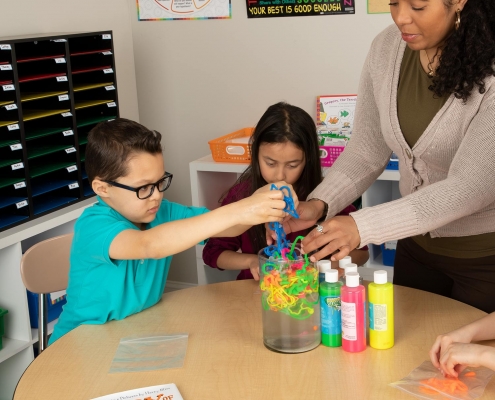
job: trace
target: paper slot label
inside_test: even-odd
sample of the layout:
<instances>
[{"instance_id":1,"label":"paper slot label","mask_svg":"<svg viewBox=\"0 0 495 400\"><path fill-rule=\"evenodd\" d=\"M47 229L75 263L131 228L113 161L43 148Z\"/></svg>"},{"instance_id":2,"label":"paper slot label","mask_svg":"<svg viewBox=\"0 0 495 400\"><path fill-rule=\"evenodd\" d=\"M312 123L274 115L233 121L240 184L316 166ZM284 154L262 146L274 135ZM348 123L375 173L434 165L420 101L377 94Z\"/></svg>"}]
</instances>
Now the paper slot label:
<instances>
[{"instance_id":1,"label":"paper slot label","mask_svg":"<svg viewBox=\"0 0 495 400\"><path fill-rule=\"evenodd\" d=\"M102 52L102 55L112 55L112 52L110 51L106 51Z\"/></svg>"},{"instance_id":2,"label":"paper slot label","mask_svg":"<svg viewBox=\"0 0 495 400\"><path fill-rule=\"evenodd\" d=\"M63 135L66 136L74 135L73 134L73 130L65 130L67 131L63 131Z\"/></svg>"},{"instance_id":3,"label":"paper slot label","mask_svg":"<svg viewBox=\"0 0 495 400\"><path fill-rule=\"evenodd\" d=\"M58 96L59 100L60 101L64 101L69 100L69 96L67 94L65 95L60 95Z\"/></svg>"},{"instance_id":4,"label":"paper slot label","mask_svg":"<svg viewBox=\"0 0 495 400\"><path fill-rule=\"evenodd\" d=\"M68 80L67 77L68 76L58 76L60 77L56 77L56 80L59 82L63 82Z\"/></svg>"},{"instance_id":5,"label":"paper slot label","mask_svg":"<svg viewBox=\"0 0 495 400\"><path fill-rule=\"evenodd\" d=\"M19 128L19 125L17 124L10 124L12 125L8 125L8 127L7 127L9 131L16 130L20 129Z\"/></svg>"},{"instance_id":6,"label":"paper slot label","mask_svg":"<svg viewBox=\"0 0 495 400\"><path fill-rule=\"evenodd\" d=\"M63 117L68 117L73 115L69 112L65 112L61 114Z\"/></svg>"},{"instance_id":7,"label":"paper slot label","mask_svg":"<svg viewBox=\"0 0 495 400\"><path fill-rule=\"evenodd\" d=\"M7 44L0 44L0 50L11 50L11 45Z\"/></svg>"},{"instance_id":8,"label":"paper slot label","mask_svg":"<svg viewBox=\"0 0 495 400\"><path fill-rule=\"evenodd\" d=\"M11 165L12 170L15 170L24 168L24 166L22 162L18 163Z\"/></svg>"},{"instance_id":9,"label":"paper slot label","mask_svg":"<svg viewBox=\"0 0 495 400\"><path fill-rule=\"evenodd\" d=\"M105 69L102 71L106 74L111 73L113 73L113 69L111 68L107 68L109 69Z\"/></svg>"},{"instance_id":10,"label":"paper slot label","mask_svg":"<svg viewBox=\"0 0 495 400\"><path fill-rule=\"evenodd\" d=\"M22 144L19 143L19 144L10 145L10 147L12 151L17 150L23 149L22 148Z\"/></svg>"},{"instance_id":11,"label":"paper slot label","mask_svg":"<svg viewBox=\"0 0 495 400\"><path fill-rule=\"evenodd\" d=\"M108 85L110 86L105 86L105 88L107 91L114 90L115 90L115 87L112 85Z\"/></svg>"},{"instance_id":12,"label":"paper slot label","mask_svg":"<svg viewBox=\"0 0 495 400\"><path fill-rule=\"evenodd\" d=\"M12 70L12 68L11 64L8 64L4 65L0 65L0 70Z\"/></svg>"},{"instance_id":13,"label":"paper slot label","mask_svg":"<svg viewBox=\"0 0 495 400\"><path fill-rule=\"evenodd\" d=\"M75 182L69 185L68 186L69 189L74 189L79 187L79 186L78 182Z\"/></svg>"},{"instance_id":14,"label":"paper slot label","mask_svg":"<svg viewBox=\"0 0 495 400\"><path fill-rule=\"evenodd\" d=\"M5 108L7 110L14 110L18 108L16 104L8 104L10 105L6 105Z\"/></svg>"},{"instance_id":15,"label":"paper slot label","mask_svg":"<svg viewBox=\"0 0 495 400\"><path fill-rule=\"evenodd\" d=\"M106 106L111 107L116 107L116 103L115 102L111 102L106 104L108 105Z\"/></svg>"},{"instance_id":16,"label":"paper slot label","mask_svg":"<svg viewBox=\"0 0 495 400\"><path fill-rule=\"evenodd\" d=\"M25 188L26 186L26 185L25 181L21 181L23 182L19 182L15 184L14 183L14 188L16 189Z\"/></svg>"},{"instance_id":17,"label":"paper slot label","mask_svg":"<svg viewBox=\"0 0 495 400\"><path fill-rule=\"evenodd\" d=\"M68 172L72 172L77 170L77 166L75 165L71 166L66 168Z\"/></svg>"},{"instance_id":18,"label":"paper slot label","mask_svg":"<svg viewBox=\"0 0 495 400\"><path fill-rule=\"evenodd\" d=\"M111 34L103 34L102 37L102 39L111 39Z\"/></svg>"},{"instance_id":19,"label":"paper slot label","mask_svg":"<svg viewBox=\"0 0 495 400\"><path fill-rule=\"evenodd\" d=\"M10 91L15 90L15 86L11 84L7 85L2 85L3 92L4 91Z\"/></svg>"},{"instance_id":20,"label":"paper slot label","mask_svg":"<svg viewBox=\"0 0 495 400\"><path fill-rule=\"evenodd\" d=\"M73 147L70 148L66 149L65 150L67 154L69 154L74 152L77 150Z\"/></svg>"},{"instance_id":21,"label":"paper slot label","mask_svg":"<svg viewBox=\"0 0 495 400\"><path fill-rule=\"evenodd\" d=\"M65 58L55 58L55 62L58 63L66 63L66 62Z\"/></svg>"},{"instance_id":22,"label":"paper slot label","mask_svg":"<svg viewBox=\"0 0 495 400\"><path fill-rule=\"evenodd\" d=\"M55 39L53 40L50 41L57 42L66 42L66 39Z\"/></svg>"},{"instance_id":23,"label":"paper slot label","mask_svg":"<svg viewBox=\"0 0 495 400\"><path fill-rule=\"evenodd\" d=\"M27 206L28 204L27 200L26 200L16 203L17 209Z\"/></svg>"}]
</instances>

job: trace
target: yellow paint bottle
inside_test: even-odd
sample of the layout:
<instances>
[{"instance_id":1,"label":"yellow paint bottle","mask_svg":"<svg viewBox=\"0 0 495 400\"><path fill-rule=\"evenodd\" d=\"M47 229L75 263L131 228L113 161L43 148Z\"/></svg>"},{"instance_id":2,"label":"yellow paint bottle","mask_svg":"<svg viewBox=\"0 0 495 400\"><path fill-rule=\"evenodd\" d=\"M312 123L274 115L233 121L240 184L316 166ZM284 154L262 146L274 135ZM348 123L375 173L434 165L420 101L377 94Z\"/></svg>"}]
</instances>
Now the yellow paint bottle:
<instances>
[{"instance_id":1,"label":"yellow paint bottle","mask_svg":"<svg viewBox=\"0 0 495 400\"><path fill-rule=\"evenodd\" d=\"M370 330L369 334L370 346L376 349L388 349L394 346L394 307L393 284L387 282L387 272L383 270L374 272L374 282L369 284L368 289L369 319L369 326Z\"/></svg>"}]
</instances>

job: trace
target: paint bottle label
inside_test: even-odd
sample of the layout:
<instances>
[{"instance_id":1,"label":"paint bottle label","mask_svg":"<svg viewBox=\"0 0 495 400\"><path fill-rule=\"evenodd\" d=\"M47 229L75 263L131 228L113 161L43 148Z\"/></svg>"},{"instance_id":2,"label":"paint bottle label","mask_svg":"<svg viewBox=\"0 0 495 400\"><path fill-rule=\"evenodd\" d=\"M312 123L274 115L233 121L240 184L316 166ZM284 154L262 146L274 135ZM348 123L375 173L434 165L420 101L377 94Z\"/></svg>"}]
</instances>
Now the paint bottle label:
<instances>
[{"instance_id":1,"label":"paint bottle label","mask_svg":"<svg viewBox=\"0 0 495 400\"><path fill-rule=\"evenodd\" d=\"M356 341L357 339L356 309L356 303L348 303L342 301L341 304L342 333L342 338L349 341Z\"/></svg>"},{"instance_id":2,"label":"paint bottle label","mask_svg":"<svg viewBox=\"0 0 495 400\"><path fill-rule=\"evenodd\" d=\"M387 304L377 304L369 303L369 315L370 329L377 331L387 331Z\"/></svg>"}]
</instances>

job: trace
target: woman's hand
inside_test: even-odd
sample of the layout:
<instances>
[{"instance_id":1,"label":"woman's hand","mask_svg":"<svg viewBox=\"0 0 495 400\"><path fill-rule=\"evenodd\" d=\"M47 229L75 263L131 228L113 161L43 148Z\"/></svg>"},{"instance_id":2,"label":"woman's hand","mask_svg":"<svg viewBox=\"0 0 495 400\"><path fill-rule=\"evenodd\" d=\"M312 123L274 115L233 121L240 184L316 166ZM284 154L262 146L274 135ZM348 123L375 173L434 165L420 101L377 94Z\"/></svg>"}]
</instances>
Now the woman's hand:
<instances>
[{"instance_id":1,"label":"woman's hand","mask_svg":"<svg viewBox=\"0 0 495 400\"><path fill-rule=\"evenodd\" d=\"M459 373L460 373L467 367L473 367L486 366L484 361L487 357L495 358L495 350L494 348L477 344L453 342L441 349L439 361L440 369L443 375L457 378Z\"/></svg>"},{"instance_id":2,"label":"woman's hand","mask_svg":"<svg viewBox=\"0 0 495 400\"><path fill-rule=\"evenodd\" d=\"M337 261L346 256L359 245L361 240L357 226L354 220L351 216L337 216L320 224L323 228L323 234L315 229L309 233L302 242L302 248L304 252L308 254L315 250L321 249L310 257L313 263L332 253L331 261Z\"/></svg>"},{"instance_id":3,"label":"woman's hand","mask_svg":"<svg viewBox=\"0 0 495 400\"><path fill-rule=\"evenodd\" d=\"M442 355L455 343L470 343L472 339L472 336L466 326L454 331L438 336L429 352L429 354L432 364L438 369L442 370L440 362Z\"/></svg>"}]
</instances>

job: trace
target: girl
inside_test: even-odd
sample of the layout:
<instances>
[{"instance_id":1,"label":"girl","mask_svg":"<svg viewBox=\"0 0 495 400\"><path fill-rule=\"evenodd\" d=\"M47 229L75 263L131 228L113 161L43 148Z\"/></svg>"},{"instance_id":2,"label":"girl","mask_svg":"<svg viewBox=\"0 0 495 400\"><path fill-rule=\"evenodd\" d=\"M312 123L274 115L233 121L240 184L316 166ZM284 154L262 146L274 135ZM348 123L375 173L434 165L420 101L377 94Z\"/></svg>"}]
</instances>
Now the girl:
<instances>
[{"instance_id":1,"label":"girl","mask_svg":"<svg viewBox=\"0 0 495 400\"><path fill-rule=\"evenodd\" d=\"M315 124L310 115L300 108L281 102L269 107L258 122L251 139L251 164L223 199L222 206L249 196L262 186L282 180L292 185L300 199L305 199L309 194L321 182L322 178L318 143ZM264 225L256 225L238 237L222 238L211 238L204 247L203 258L205 264L213 268L235 270L240 270L237 280L252 279L259 280L259 264L257 253L267 245ZM360 266L368 260L368 252L366 248L351 252L352 261ZM297 236L306 234L307 230L287 234L288 241L293 242ZM355 206L349 205L339 215L347 215L355 210Z\"/></svg>"}]
</instances>

